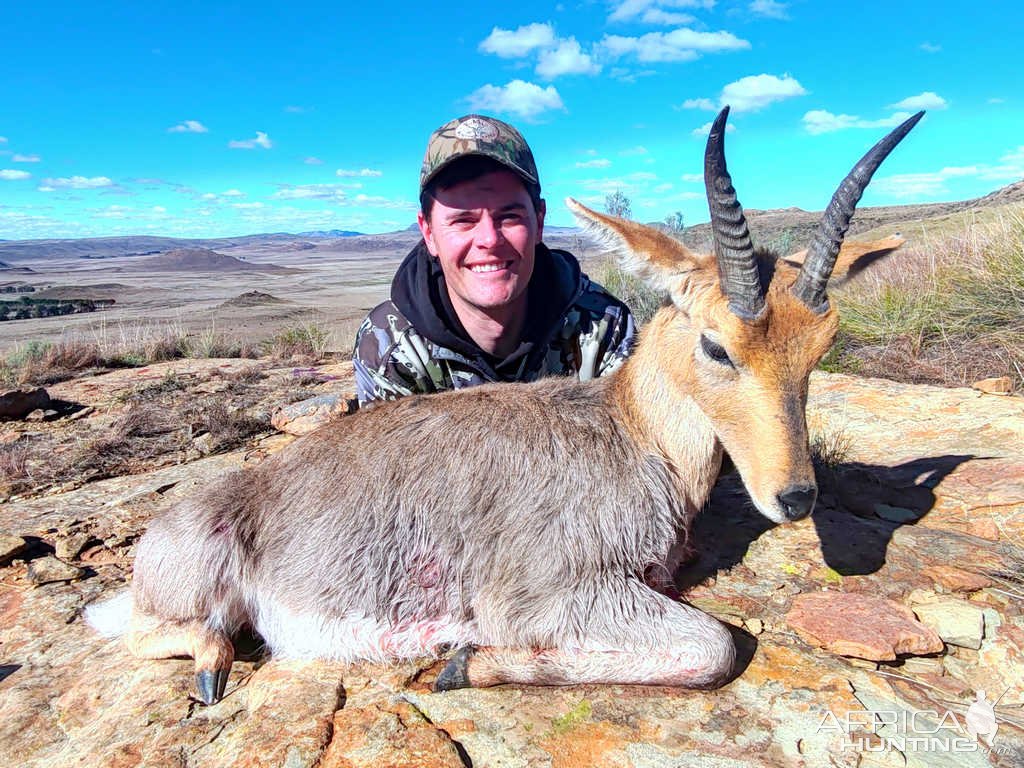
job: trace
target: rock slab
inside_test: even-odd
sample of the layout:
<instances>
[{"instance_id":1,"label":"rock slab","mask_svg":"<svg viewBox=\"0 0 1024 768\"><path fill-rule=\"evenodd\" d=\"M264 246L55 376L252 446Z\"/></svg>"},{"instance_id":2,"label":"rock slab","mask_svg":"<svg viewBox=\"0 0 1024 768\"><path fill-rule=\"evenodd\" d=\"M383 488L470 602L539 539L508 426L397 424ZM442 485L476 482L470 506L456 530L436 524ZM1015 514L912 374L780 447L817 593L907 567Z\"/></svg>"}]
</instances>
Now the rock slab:
<instances>
[{"instance_id":1,"label":"rock slab","mask_svg":"<svg viewBox=\"0 0 1024 768\"><path fill-rule=\"evenodd\" d=\"M786 616L786 621L806 642L841 655L876 661L894 660L902 654L920 655L941 652L944 648L942 640L936 632L919 622L911 610L892 600L863 594L834 592L818 592L798 595Z\"/></svg>"}]
</instances>

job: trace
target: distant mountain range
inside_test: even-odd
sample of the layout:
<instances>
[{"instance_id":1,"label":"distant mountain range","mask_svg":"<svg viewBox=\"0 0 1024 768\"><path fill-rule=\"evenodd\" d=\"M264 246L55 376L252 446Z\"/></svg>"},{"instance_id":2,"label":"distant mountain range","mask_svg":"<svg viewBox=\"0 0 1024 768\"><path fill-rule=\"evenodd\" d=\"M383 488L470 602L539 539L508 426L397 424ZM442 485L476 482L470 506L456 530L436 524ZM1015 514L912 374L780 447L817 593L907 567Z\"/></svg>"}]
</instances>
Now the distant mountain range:
<instances>
[{"instance_id":1,"label":"distant mountain range","mask_svg":"<svg viewBox=\"0 0 1024 768\"><path fill-rule=\"evenodd\" d=\"M18 260L49 258L101 259L130 256L154 256L178 249L225 249L241 246L297 244L295 249L303 250L314 246L299 241L346 240L345 250L368 251L411 248L419 237L418 227L414 224L407 228L394 232L371 235L351 230L319 230L294 233L278 232L228 238L192 239L147 236L38 240L0 240L0 262L5 262L8 270L17 269ZM914 205L859 208L850 229L851 236L879 227L891 226L896 230L899 223L972 209L1024 202L1024 179L979 198L965 201ZM784 237L800 243L815 230L821 214L794 208L769 210L746 210L747 219L756 240L762 245ZM682 238L688 245L704 247L710 238L710 227L706 222L686 228ZM566 242L579 231L573 227L545 226L545 237L549 241L561 238ZM652 227L665 227L661 222L651 222Z\"/></svg>"}]
</instances>

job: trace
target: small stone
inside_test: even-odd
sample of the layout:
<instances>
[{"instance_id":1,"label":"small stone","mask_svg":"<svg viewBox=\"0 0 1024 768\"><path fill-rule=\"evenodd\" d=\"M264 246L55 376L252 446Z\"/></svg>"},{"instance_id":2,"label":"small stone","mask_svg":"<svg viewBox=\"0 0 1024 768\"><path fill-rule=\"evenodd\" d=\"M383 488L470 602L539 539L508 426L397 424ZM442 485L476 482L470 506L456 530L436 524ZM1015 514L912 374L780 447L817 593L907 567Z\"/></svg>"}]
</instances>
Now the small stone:
<instances>
[{"instance_id":1,"label":"small stone","mask_svg":"<svg viewBox=\"0 0 1024 768\"><path fill-rule=\"evenodd\" d=\"M3 533L0 536L0 565L6 564L15 557L24 551L28 547L27 543L22 537Z\"/></svg>"},{"instance_id":2,"label":"small stone","mask_svg":"<svg viewBox=\"0 0 1024 768\"><path fill-rule=\"evenodd\" d=\"M754 618L749 618L744 623L749 632L754 635L760 635L764 630L764 625L761 619Z\"/></svg>"},{"instance_id":3,"label":"small stone","mask_svg":"<svg viewBox=\"0 0 1024 768\"><path fill-rule=\"evenodd\" d=\"M36 389L18 390L9 391L0 395L0 419L10 419L14 420L23 419L27 415L38 409L43 409L50 405L50 396L44 388L36 388Z\"/></svg>"},{"instance_id":4,"label":"small stone","mask_svg":"<svg viewBox=\"0 0 1024 768\"><path fill-rule=\"evenodd\" d=\"M851 666L864 669L872 670L876 670L880 667L877 662L855 657L849 657L848 661Z\"/></svg>"},{"instance_id":5,"label":"small stone","mask_svg":"<svg viewBox=\"0 0 1024 768\"><path fill-rule=\"evenodd\" d=\"M58 559L66 561L76 559L91 537L87 534L83 532L76 532L57 539L55 543L55 554Z\"/></svg>"},{"instance_id":6,"label":"small stone","mask_svg":"<svg viewBox=\"0 0 1024 768\"><path fill-rule=\"evenodd\" d=\"M943 663L941 658L935 657L908 657L904 662L902 666L902 670L911 674L921 675L928 674L941 675L943 670Z\"/></svg>"},{"instance_id":7,"label":"small stone","mask_svg":"<svg viewBox=\"0 0 1024 768\"><path fill-rule=\"evenodd\" d=\"M46 556L29 562L27 575L30 582L38 586L50 583L71 581L81 578L85 575L85 571L72 565L65 563L53 556Z\"/></svg>"},{"instance_id":8,"label":"small stone","mask_svg":"<svg viewBox=\"0 0 1024 768\"><path fill-rule=\"evenodd\" d=\"M998 628L1002 625L1002 618L999 612L993 608L983 608L983 615L985 639L990 640L995 639Z\"/></svg>"},{"instance_id":9,"label":"small stone","mask_svg":"<svg viewBox=\"0 0 1024 768\"><path fill-rule=\"evenodd\" d=\"M984 613L983 609L964 600L954 599L945 599L936 602L914 606L914 610L921 622L930 627L946 642L958 646L975 650L980 648L984 634Z\"/></svg>"},{"instance_id":10,"label":"small stone","mask_svg":"<svg viewBox=\"0 0 1024 768\"><path fill-rule=\"evenodd\" d=\"M216 447L215 440L212 434L207 432L195 438L192 442L193 447L197 450L200 455L205 456L211 454Z\"/></svg>"},{"instance_id":11,"label":"small stone","mask_svg":"<svg viewBox=\"0 0 1024 768\"><path fill-rule=\"evenodd\" d=\"M952 566L942 565L934 565L923 568L922 573L946 589L953 592L974 592L991 586L992 582L987 577Z\"/></svg>"},{"instance_id":12,"label":"small stone","mask_svg":"<svg viewBox=\"0 0 1024 768\"><path fill-rule=\"evenodd\" d=\"M913 607L920 604L929 604L943 599L941 595L932 590L920 589L914 589L907 595L906 602Z\"/></svg>"},{"instance_id":13,"label":"small stone","mask_svg":"<svg viewBox=\"0 0 1024 768\"><path fill-rule=\"evenodd\" d=\"M276 411L271 418L272 425L280 431L299 436L309 433L338 417L352 412L352 401L340 394L325 394L285 406Z\"/></svg>"},{"instance_id":14,"label":"small stone","mask_svg":"<svg viewBox=\"0 0 1024 768\"><path fill-rule=\"evenodd\" d=\"M818 592L798 595L786 617L787 621L806 642L838 654L876 661L893 660L900 654L927 654L943 651L942 639L935 632L918 621L910 609L889 599L858 593Z\"/></svg>"},{"instance_id":15,"label":"small stone","mask_svg":"<svg viewBox=\"0 0 1024 768\"><path fill-rule=\"evenodd\" d=\"M1012 393L1013 389L1013 384L1010 376L1003 376L984 379L975 382L970 386L974 389L987 394L1000 395L1008 395Z\"/></svg>"},{"instance_id":16,"label":"small stone","mask_svg":"<svg viewBox=\"0 0 1024 768\"><path fill-rule=\"evenodd\" d=\"M875 503L874 509L879 518L892 522L902 524L912 522L917 520L922 516L921 512L905 508L893 506L881 503Z\"/></svg>"}]
</instances>

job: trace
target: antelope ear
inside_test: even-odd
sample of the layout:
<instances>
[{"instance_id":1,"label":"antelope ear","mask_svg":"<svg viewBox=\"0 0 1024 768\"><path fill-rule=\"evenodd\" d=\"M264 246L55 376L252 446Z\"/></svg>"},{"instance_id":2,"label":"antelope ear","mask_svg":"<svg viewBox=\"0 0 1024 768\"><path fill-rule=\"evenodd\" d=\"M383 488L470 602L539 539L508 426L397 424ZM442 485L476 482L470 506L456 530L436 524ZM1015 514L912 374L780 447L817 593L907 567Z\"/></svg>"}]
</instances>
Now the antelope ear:
<instances>
[{"instance_id":1,"label":"antelope ear","mask_svg":"<svg viewBox=\"0 0 1024 768\"><path fill-rule=\"evenodd\" d=\"M586 234L590 236L609 252L615 255L623 268L639 277L658 290L676 295L679 291L681 278L702 266L704 259L696 255L679 242L656 229L631 221L593 211L572 198L566 198L565 203L582 225Z\"/></svg>"},{"instance_id":2,"label":"antelope ear","mask_svg":"<svg viewBox=\"0 0 1024 768\"><path fill-rule=\"evenodd\" d=\"M905 244L906 240L897 234L889 237L869 242L847 241L842 244L832 274L832 282L839 282L854 277ZM807 249L785 256L782 260L795 267L801 267L806 257Z\"/></svg>"}]
</instances>

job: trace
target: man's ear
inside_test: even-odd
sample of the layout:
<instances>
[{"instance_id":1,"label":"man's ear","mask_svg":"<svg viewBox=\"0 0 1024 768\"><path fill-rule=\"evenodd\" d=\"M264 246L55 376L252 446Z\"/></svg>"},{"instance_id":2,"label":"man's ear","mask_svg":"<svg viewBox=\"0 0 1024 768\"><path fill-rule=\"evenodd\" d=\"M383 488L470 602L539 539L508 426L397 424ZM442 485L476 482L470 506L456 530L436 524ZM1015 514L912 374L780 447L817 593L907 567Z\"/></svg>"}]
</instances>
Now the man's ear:
<instances>
[{"instance_id":1,"label":"man's ear","mask_svg":"<svg viewBox=\"0 0 1024 768\"><path fill-rule=\"evenodd\" d=\"M546 212L546 202L544 199L540 199L537 204L536 208L537 222L537 241L538 243L543 241L543 229Z\"/></svg>"},{"instance_id":2,"label":"man's ear","mask_svg":"<svg viewBox=\"0 0 1024 768\"><path fill-rule=\"evenodd\" d=\"M433 256L437 257L437 250L433 238L431 225L428 217L424 216L423 211L417 212L417 223L429 253Z\"/></svg>"}]
</instances>

